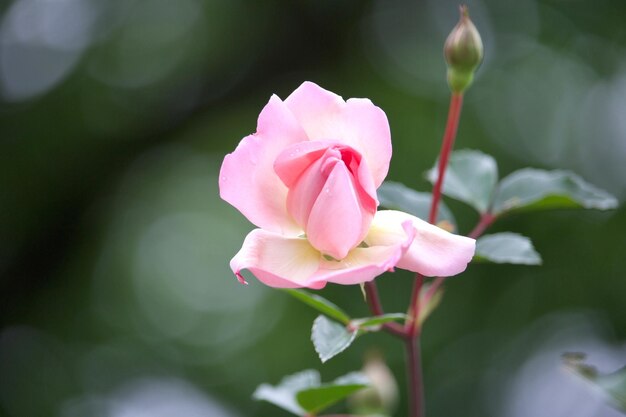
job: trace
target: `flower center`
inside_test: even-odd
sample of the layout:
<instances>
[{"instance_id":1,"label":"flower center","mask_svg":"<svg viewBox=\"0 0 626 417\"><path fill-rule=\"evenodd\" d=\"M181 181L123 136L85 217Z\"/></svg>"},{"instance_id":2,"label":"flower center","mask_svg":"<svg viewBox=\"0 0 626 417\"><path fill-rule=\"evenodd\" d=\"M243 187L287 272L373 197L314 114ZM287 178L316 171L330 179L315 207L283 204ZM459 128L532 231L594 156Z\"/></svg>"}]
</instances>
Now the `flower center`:
<instances>
[{"instance_id":1,"label":"flower center","mask_svg":"<svg viewBox=\"0 0 626 417\"><path fill-rule=\"evenodd\" d=\"M293 218L304 229L310 243L321 252L336 259L342 259L352 249L361 243L369 227L377 206L375 188L369 172L360 153L348 146L331 142L304 142L288 148L279 155L274 164L275 171L289 190L287 197L287 210Z\"/></svg>"}]
</instances>

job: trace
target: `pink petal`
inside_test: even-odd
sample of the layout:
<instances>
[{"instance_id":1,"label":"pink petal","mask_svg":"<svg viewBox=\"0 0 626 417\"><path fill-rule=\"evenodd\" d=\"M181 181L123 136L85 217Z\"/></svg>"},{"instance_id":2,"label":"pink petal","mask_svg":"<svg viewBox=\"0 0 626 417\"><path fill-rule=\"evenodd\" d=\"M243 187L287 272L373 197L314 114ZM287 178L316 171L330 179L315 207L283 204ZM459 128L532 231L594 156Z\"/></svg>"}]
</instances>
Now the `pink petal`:
<instances>
[{"instance_id":1,"label":"pink petal","mask_svg":"<svg viewBox=\"0 0 626 417\"><path fill-rule=\"evenodd\" d=\"M386 210L377 212L372 224L372 229L369 236L372 244L388 244L398 240L401 236L401 225L409 220L417 232L412 244L397 265L400 268L420 273L426 276L450 276L458 274L464 271L468 263L472 260L475 250L475 240L467 237L452 234L436 226L430 224L414 216L398 211Z\"/></svg>"},{"instance_id":2,"label":"pink petal","mask_svg":"<svg viewBox=\"0 0 626 417\"><path fill-rule=\"evenodd\" d=\"M365 210L361 205L356 192L354 183L343 161L337 161L333 167L323 188L311 210L305 230L308 238L312 245L323 253L338 259L344 258L348 252L360 243L366 234L374 212Z\"/></svg>"},{"instance_id":3,"label":"pink petal","mask_svg":"<svg viewBox=\"0 0 626 417\"><path fill-rule=\"evenodd\" d=\"M321 254L311 246L307 240L302 238L286 237L280 234L270 232L260 229L255 229L248 234L241 249L229 263L236 276L241 276L241 270L248 269L255 277L268 286L282 288L297 288L301 287L320 288L324 287L326 282L309 283L309 279L319 267Z\"/></svg>"},{"instance_id":4,"label":"pink petal","mask_svg":"<svg viewBox=\"0 0 626 417\"><path fill-rule=\"evenodd\" d=\"M366 160L363 158L357 170L356 175L357 193L358 191L360 198L366 209L371 210L375 212L378 205L377 195L376 190L377 186L373 183L373 179Z\"/></svg>"},{"instance_id":5,"label":"pink petal","mask_svg":"<svg viewBox=\"0 0 626 417\"><path fill-rule=\"evenodd\" d=\"M356 247L343 259L339 261L326 259L303 238L286 237L279 234L256 229L248 234L241 249L230 262L231 268L240 281L244 280L240 272L246 268L259 280L269 286L281 288L293 288L306 287L316 289L323 288L327 282L349 285L370 281L385 272L391 271L407 250L415 236L415 229L410 221L406 221L394 235L389 244L375 245L376 238L369 236L380 232L380 230L368 234L365 241L370 243L370 247Z\"/></svg>"},{"instance_id":6,"label":"pink petal","mask_svg":"<svg viewBox=\"0 0 626 417\"><path fill-rule=\"evenodd\" d=\"M348 100L343 115L345 130L344 140L360 152L370 168L376 189L381 185L387 175L392 154L391 135L388 120L383 110L376 106L368 99L358 99L354 98Z\"/></svg>"},{"instance_id":7,"label":"pink petal","mask_svg":"<svg viewBox=\"0 0 626 417\"><path fill-rule=\"evenodd\" d=\"M353 149L344 145L330 142L319 141L298 143L287 148L278 156L274 164L275 171L289 189L287 200L287 210L299 225L308 233L308 222L311 211L326 183L329 174L340 159L346 166L351 183L355 191L362 209L373 215L378 204L376 197L376 191L366 161ZM363 229L368 228L371 214L364 219ZM326 214L332 216L333 212Z\"/></svg>"},{"instance_id":8,"label":"pink petal","mask_svg":"<svg viewBox=\"0 0 626 417\"><path fill-rule=\"evenodd\" d=\"M320 158L333 143L322 141L308 141L292 145L283 150L277 157L274 163L274 169L276 173L287 187L291 187L311 164Z\"/></svg>"},{"instance_id":9,"label":"pink petal","mask_svg":"<svg viewBox=\"0 0 626 417\"><path fill-rule=\"evenodd\" d=\"M401 228L399 239L394 239L393 243L389 245L358 247L352 250L347 257L339 261L323 259L317 272L309 279L309 283L322 282L331 282L346 285L361 283L369 281L387 271L392 271L396 264L401 259L415 237L415 230L410 222L406 222Z\"/></svg>"},{"instance_id":10,"label":"pink petal","mask_svg":"<svg viewBox=\"0 0 626 417\"><path fill-rule=\"evenodd\" d=\"M259 115L256 134L248 136L242 140L234 152L226 156L221 168L219 181L221 197L234 206L254 224L267 230L298 235L302 231L287 213L286 204L287 188L274 171L274 161L281 151L292 144L307 140L306 135L284 103L277 96L273 96Z\"/></svg>"},{"instance_id":11,"label":"pink petal","mask_svg":"<svg viewBox=\"0 0 626 417\"><path fill-rule=\"evenodd\" d=\"M292 93L285 101L287 105L312 141L322 140L339 142L350 146L359 152L367 162L371 172L374 184L377 188L383 181L388 171L392 151L389 124L385 113L368 99L349 99L347 103L339 96L318 86L311 82L305 82Z\"/></svg>"},{"instance_id":12,"label":"pink petal","mask_svg":"<svg viewBox=\"0 0 626 417\"><path fill-rule=\"evenodd\" d=\"M311 211L323 190L327 180L322 174L322 166L325 161L321 158L307 167L290 189L287 196L287 210L301 227L307 232L307 226Z\"/></svg>"}]
</instances>

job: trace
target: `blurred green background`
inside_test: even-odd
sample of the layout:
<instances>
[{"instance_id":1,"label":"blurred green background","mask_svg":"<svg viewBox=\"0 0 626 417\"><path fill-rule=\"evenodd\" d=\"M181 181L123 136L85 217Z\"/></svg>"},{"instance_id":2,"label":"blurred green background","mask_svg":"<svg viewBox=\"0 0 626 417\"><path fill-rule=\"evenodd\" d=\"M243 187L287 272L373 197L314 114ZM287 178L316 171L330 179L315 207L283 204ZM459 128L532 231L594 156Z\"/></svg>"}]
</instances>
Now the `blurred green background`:
<instances>
[{"instance_id":1,"label":"blurred green background","mask_svg":"<svg viewBox=\"0 0 626 417\"><path fill-rule=\"evenodd\" d=\"M384 333L362 337L346 352L322 366L308 338L315 311L253 280L248 288L238 284L227 265L252 225L218 197L217 176L222 157L255 128L258 114L273 92L284 98L306 79L346 97L367 97L387 112L395 148L389 178L423 191L430 189L423 176L437 156L449 101L441 46L459 17L455 0L321 0L313 1L175 0L6 0L0 4L0 410L1 416L192 417L287 416L283 411L251 399L255 386L307 368L319 368L325 381L361 367L369 349L380 349L405 393L402 345ZM561 351L586 351L603 372L626 364L626 208L611 212L565 211L528 214L503 219L492 230L519 232L532 238L545 263L542 267L472 265L464 275L447 282L444 302L424 327L423 348L428 414L432 416L581 417L618 415L560 368ZM501 177L523 166L570 169L624 201L626 190L626 2L618 0L469 1L470 12L484 39L486 58L466 99L456 148L477 148L498 158ZM403 311L408 302L411 274L400 271L377 279L387 312ZM368 314L358 287L329 286L321 293L358 317ZM478 216L461 204L447 200L465 234ZM406 415L403 397L395 415Z\"/></svg>"}]
</instances>

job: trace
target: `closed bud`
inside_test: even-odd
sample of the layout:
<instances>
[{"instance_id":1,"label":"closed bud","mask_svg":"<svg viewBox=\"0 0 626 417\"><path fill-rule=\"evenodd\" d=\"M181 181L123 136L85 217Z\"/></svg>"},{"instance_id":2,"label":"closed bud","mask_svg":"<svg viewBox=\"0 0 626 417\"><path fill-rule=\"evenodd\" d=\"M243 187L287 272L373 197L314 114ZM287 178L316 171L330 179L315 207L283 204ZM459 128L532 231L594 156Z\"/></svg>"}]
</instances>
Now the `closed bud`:
<instances>
[{"instance_id":1,"label":"closed bud","mask_svg":"<svg viewBox=\"0 0 626 417\"><path fill-rule=\"evenodd\" d=\"M470 19L467 6L463 5L460 8L460 19L446 40L444 48L444 54L448 67L448 83L451 89L455 93L461 93L469 87L473 79L474 73L482 61L483 57L483 44L479 33L475 26Z\"/></svg>"}]
</instances>

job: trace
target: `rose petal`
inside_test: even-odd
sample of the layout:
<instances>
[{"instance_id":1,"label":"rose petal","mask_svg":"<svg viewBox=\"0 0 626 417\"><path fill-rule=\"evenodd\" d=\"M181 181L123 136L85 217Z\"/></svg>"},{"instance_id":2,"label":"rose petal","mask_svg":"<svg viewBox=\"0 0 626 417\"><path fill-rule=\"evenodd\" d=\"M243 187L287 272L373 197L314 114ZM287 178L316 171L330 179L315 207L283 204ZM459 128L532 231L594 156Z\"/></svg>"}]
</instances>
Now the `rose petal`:
<instances>
[{"instance_id":1,"label":"rose petal","mask_svg":"<svg viewBox=\"0 0 626 417\"><path fill-rule=\"evenodd\" d=\"M322 166L324 162L323 155L329 151L329 144L325 142L302 142L287 148L278 156L274 164L275 172L289 189L287 196L287 210L299 226L305 229L312 208L326 181L326 177L322 173ZM339 155L338 151L334 152Z\"/></svg>"},{"instance_id":2,"label":"rose petal","mask_svg":"<svg viewBox=\"0 0 626 417\"><path fill-rule=\"evenodd\" d=\"M368 99L361 99L353 98L348 100L343 115L345 130L344 140L361 153L369 166L376 189L381 185L387 175L392 154L391 135L387 117L383 110L376 106Z\"/></svg>"},{"instance_id":3,"label":"rose petal","mask_svg":"<svg viewBox=\"0 0 626 417\"><path fill-rule=\"evenodd\" d=\"M248 234L241 249L229 263L235 275L240 275L241 270L248 269L255 277L268 286L282 288L297 288L301 287L322 288L326 282L309 283L309 279L319 267L321 254L311 246L306 239L289 237L259 229L255 229Z\"/></svg>"},{"instance_id":4,"label":"rose petal","mask_svg":"<svg viewBox=\"0 0 626 417\"><path fill-rule=\"evenodd\" d=\"M307 226L312 209L316 203L326 184L327 180L327 176L322 173L325 162L325 158L320 158L308 166L289 190L287 197L287 207L288 211L299 225L304 229L305 233L308 233Z\"/></svg>"},{"instance_id":5,"label":"rose petal","mask_svg":"<svg viewBox=\"0 0 626 417\"><path fill-rule=\"evenodd\" d=\"M359 194L361 201L366 209L375 212L379 204L376 191L377 186L373 183L373 179L366 160L364 158L359 165L356 175L357 191Z\"/></svg>"},{"instance_id":6,"label":"rose petal","mask_svg":"<svg viewBox=\"0 0 626 417\"><path fill-rule=\"evenodd\" d=\"M312 245L323 253L338 259L344 258L350 250L357 246L365 236L374 213L364 210L357 196L354 183L343 161L337 161L330 173L322 191L318 196L316 201L311 210L305 230L308 238Z\"/></svg>"},{"instance_id":7,"label":"rose petal","mask_svg":"<svg viewBox=\"0 0 626 417\"><path fill-rule=\"evenodd\" d=\"M409 220L403 225L401 225L401 234L399 239L394 239L394 243L387 246L383 245L379 246L361 247L357 247L350 252L347 257L339 261L323 259L320 265L320 269L309 279L309 283L324 282L331 282L346 285L350 285L370 281L385 272L392 271L394 267L404 254L415 237L415 230Z\"/></svg>"},{"instance_id":8,"label":"rose petal","mask_svg":"<svg viewBox=\"0 0 626 417\"><path fill-rule=\"evenodd\" d=\"M367 212L374 213L378 204L376 197L376 191L366 162L359 153L346 145L323 141L309 142L296 143L282 151L274 162L274 167L277 174L289 189L287 200L287 210L299 225L306 231L310 213L319 196L326 182L328 175L338 160L343 160L349 172L350 179L361 206ZM369 227L370 215L364 219L363 228Z\"/></svg>"},{"instance_id":9,"label":"rose petal","mask_svg":"<svg viewBox=\"0 0 626 417\"><path fill-rule=\"evenodd\" d=\"M367 237L366 242L371 245L387 245L397 241L402 237L402 224L408 220L417 231L415 238L406 253L398 263L396 267L420 273L426 276L450 276L458 274L464 271L468 263L472 260L475 250L475 240L467 237L452 234L409 214L391 210L377 211L372 223L371 230Z\"/></svg>"},{"instance_id":10,"label":"rose petal","mask_svg":"<svg viewBox=\"0 0 626 417\"><path fill-rule=\"evenodd\" d=\"M262 111L258 119L257 133L244 138L233 153L226 156L221 168L219 181L221 197L234 206L255 225L267 230L294 235L300 234L301 230L287 213L286 204L287 188L274 171L274 160L288 146L307 139L306 135L284 103L277 96L273 96Z\"/></svg>"},{"instance_id":11,"label":"rose petal","mask_svg":"<svg viewBox=\"0 0 626 417\"><path fill-rule=\"evenodd\" d=\"M414 238L416 231L411 221L406 221L399 230L393 230L394 235L390 244L355 248L341 261L327 260L303 238L291 238L259 229L254 230L248 234L241 249L231 261L230 266L236 276L241 277L241 271L246 268L259 280L269 286L281 288L293 288L306 287L316 289L323 288L327 282L349 285L370 281L385 272L391 271L407 250ZM381 233L380 228L372 233Z\"/></svg>"},{"instance_id":12,"label":"rose petal","mask_svg":"<svg viewBox=\"0 0 626 417\"><path fill-rule=\"evenodd\" d=\"M339 96L318 86L311 82L305 82L288 97L285 102L312 141L323 140L330 140L339 142L350 146L359 152L367 162L372 174L373 181L376 187L381 185L388 171L392 151L389 124L385 113L368 99L349 99L347 103Z\"/></svg>"},{"instance_id":13,"label":"rose petal","mask_svg":"<svg viewBox=\"0 0 626 417\"><path fill-rule=\"evenodd\" d=\"M400 239L394 239L394 243L388 246L359 247L352 250L347 257L340 261L328 260L320 257L320 253L311 247L305 239L290 238L256 229L248 235L241 250L231 262L231 267L236 275L243 269L249 269L260 281L270 286L284 288L308 287L316 289L323 288L327 282L349 285L370 281L385 272L391 271L407 250L415 236L415 230L411 222L407 221L401 226Z\"/></svg>"},{"instance_id":14,"label":"rose petal","mask_svg":"<svg viewBox=\"0 0 626 417\"><path fill-rule=\"evenodd\" d=\"M276 173L287 187L291 187L311 164L320 158L333 143L324 141L308 141L292 145L283 150L277 157L274 163L274 169Z\"/></svg>"}]
</instances>

